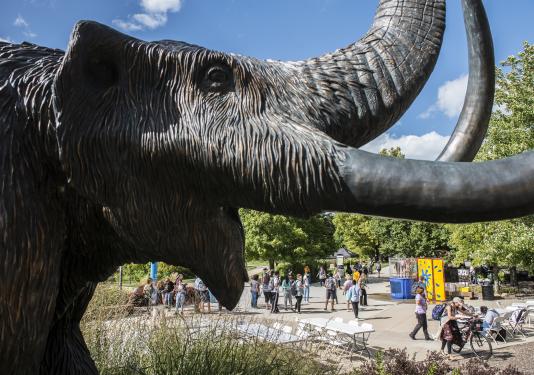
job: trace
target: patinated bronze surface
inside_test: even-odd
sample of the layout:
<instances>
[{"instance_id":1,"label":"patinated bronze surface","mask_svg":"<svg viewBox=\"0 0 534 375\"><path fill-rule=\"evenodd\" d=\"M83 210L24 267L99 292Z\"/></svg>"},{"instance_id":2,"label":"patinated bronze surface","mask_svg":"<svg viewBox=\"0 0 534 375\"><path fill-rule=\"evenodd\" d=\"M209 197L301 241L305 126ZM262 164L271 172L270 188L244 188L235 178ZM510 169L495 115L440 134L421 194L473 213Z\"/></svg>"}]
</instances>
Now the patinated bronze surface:
<instances>
[{"instance_id":1,"label":"patinated bronze surface","mask_svg":"<svg viewBox=\"0 0 534 375\"><path fill-rule=\"evenodd\" d=\"M440 49L445 22L445 0L381 0L371 30L362 39L336 52L301 62L272 62L218 52L176 41L143 42L94 22L82 21L75 26L66 52L33 45L0 43L0 281L0 372L8 374L97 374L80 332L79 323L96 285L122 263L158 260L189 267L204 280L221 303L231 309L238 303L246 276L243 257L244 233L236 210L240 207L304 216L327 209L441 222L463 222L509 218L534 213L534 153L527 153L501 161L471 164L485 134L493 99L494 82L492 41L481 0L463 0L468 34L470 69L468 93L458 125L439 162L391 159L355 149L383 133L402 115L420 91L432 71Z\"/></svg>"}]
</instances>

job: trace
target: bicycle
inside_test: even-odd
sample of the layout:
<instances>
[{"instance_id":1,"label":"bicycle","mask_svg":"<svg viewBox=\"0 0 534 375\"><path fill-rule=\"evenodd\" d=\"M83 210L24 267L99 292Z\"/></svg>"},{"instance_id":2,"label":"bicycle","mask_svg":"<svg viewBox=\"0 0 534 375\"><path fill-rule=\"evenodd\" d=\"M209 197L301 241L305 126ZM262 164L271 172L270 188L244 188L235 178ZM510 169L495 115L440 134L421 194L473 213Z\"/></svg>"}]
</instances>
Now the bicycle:
<instances>
[{"instance_id":1,"label":"bicycle","mask_svg":"<svg viewBox=\"0 0 534 375\"><path fill-rule=\"evenodd\" d=\"M461 346L453 345L452 349L455 353L459 353L464 347L468 341L474 354L479 358L485 360L489 359L493 353L491 342L487 336L483 331L482 326L482 319L476 318L471 318L465 321L457 321L462 338L462 342Z\"/></svg>"}]
</instances>

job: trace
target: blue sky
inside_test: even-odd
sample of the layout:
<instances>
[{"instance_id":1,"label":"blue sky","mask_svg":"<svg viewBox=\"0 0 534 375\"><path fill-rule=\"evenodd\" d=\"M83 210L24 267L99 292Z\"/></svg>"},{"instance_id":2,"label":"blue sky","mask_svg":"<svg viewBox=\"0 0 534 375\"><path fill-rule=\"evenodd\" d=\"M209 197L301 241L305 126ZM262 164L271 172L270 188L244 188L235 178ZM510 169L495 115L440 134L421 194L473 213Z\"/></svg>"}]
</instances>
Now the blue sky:
<instances>
[{"instance_id":1,"label":"blue sky","mask_svg":"<svg viewBox=\"0 0 534 375\"><path fill-rule=\"evenodd\" d=\"M378 1L370 0L156 0L94 0L90 1L66 0L2 0L2 11L0 15L0 39L15 42L27 41L45 46L65 49L71 29L77 20L90 19L109 25L144 40L174 39L201 45L213 49L264 58L291 60L307 58L347 45L365 33L369 27ZM433 74L421 94L401 120L389 132L373 142L368 148L374 151L385 146L400 145L410 158L433 158L445 143L456 122L465 90L467 67L467 49L460 0L449 0L447 4L447 27L441 54ZM534 0L486 0L485 4L494 38L496 62L520 51L523 41L534 42Z\"/></svg>"}]
</instances>

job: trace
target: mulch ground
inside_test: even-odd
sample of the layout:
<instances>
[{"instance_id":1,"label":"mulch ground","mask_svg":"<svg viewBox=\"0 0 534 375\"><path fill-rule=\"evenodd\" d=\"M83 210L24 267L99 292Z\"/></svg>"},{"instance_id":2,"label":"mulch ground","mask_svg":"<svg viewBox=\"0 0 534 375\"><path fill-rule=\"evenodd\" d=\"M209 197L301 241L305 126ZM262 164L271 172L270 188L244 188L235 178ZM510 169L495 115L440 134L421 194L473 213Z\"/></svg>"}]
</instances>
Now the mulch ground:
<instances>
[{"instance_id":1,"label":"mulch ground","mask_svg":"<svg viewBox=\"0 0 534 375\"><path fill-rule=\"evenodd\" d=\"M500 368L505 368L511 365L515 367L520 371L526 375L534 375L534 342L498 349L494 349L494 353L488 362L492 366Z\"/></svg>"}]
</instances>

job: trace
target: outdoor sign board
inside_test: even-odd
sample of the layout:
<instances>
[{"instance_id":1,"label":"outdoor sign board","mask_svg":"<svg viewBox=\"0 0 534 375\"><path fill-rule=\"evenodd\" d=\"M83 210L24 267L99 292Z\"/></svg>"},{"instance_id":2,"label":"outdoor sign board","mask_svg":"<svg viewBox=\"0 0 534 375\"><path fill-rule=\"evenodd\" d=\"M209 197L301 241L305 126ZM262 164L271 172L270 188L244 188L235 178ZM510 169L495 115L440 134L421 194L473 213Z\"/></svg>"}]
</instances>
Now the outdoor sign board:
<instances>
[{"instance_id":1,"label":"outdoor sign board","mask_svg":"<svg viewBox=\"0 0 534 375\"><path fill-rule=\"evenodd\" d=\"M443 259L431 258L418 258L417 261L418 277L422 277L425 284L428 299L436 301L443 301L446 299L445 288L444 265Z\"/></svg>"}]
</instances>

